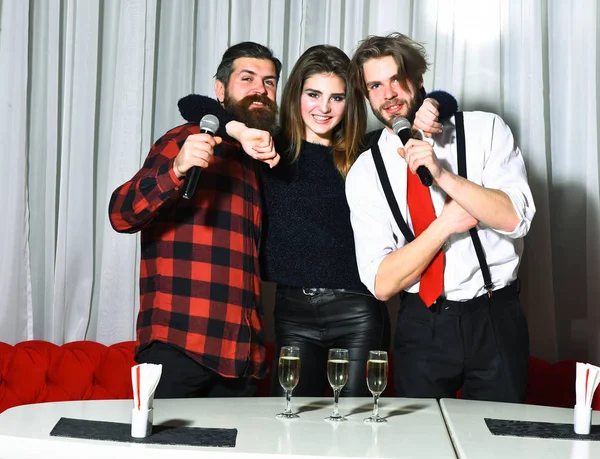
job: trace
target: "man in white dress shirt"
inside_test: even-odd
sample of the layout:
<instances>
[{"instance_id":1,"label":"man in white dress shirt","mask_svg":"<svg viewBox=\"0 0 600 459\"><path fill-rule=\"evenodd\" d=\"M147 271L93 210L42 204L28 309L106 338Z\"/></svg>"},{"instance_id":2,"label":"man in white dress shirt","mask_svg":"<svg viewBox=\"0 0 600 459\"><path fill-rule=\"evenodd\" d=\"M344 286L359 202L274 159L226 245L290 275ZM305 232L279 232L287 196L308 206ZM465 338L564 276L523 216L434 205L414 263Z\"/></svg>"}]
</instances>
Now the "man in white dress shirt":
<instances>
[{"instance_id":1,"label":"man in white dress shirt","mask_svg":"<svg viewBox=\"0 0 600 459\"><path fill-rule=\"evenodd\" d=\"M350 71L353 84L362 89L374 113L386 127L354 164L347 177L346 190L354 233L360 279L378 299L385 300L401 292L402 301L397 323L394 345L394 369L397 395L409 397L453 397L460 388L463 398L523 403L526 394L529 352L527 324L519 302L517 273L523 249L523 238L528 232L535 210L522 156L507 125L495 114L480 112L464 112L464 130L466 138L466 179L458 175L456 116L445 122L439 132L424 140L410 139L405 146L391 128L395 120L401 116L413 123L414 115L422 100L423 75L428 67L424 47L405 36L396 32L385 37L371 36L361 42L353 56ZM392 212L374 161L379 151L396 201L409 232L407 237ZM424 191L433 221L423 226L418 220L425 217L427 205L415 204L407 189ZM434 180L428 189L415 179L418 166L426 166ZM483 247L479 259L470 232L471 228ZM419 136L413 125L413 138Z\"/></svg>"}]
</instances>

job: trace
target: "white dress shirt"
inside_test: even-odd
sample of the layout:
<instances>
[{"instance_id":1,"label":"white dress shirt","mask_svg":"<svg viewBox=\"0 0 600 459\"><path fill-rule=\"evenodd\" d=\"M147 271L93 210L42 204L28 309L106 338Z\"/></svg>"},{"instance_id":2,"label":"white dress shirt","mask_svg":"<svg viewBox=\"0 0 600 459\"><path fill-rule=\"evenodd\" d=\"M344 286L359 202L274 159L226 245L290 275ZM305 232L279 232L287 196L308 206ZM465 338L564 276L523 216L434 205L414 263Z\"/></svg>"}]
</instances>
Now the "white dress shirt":
<instances>
[{"instance_id":1,"label":"white dress shirt","mask_svg":"<svg viewBox=\"0 0 600 459\"><path fill-rule=\"evenodd\" d=\"M511 233L491 229L480 222L477 228L495 290L503 287L516 279L523 248L523 238L529 230L535 211L535 207L527 179L523 158L509 128L498 115L482 112L464 112L466 144L467 174L469 180L486 188L502 190L508 195L519 218L519 223ZM389 254L405 245L406 241L394 219L382 188L370 149L359 157L349 172L346 182L346 194L351 213L351 219L355 240L358 267L361 280L371 292L375 295L375 278L382 260ZM451 235L443 248L445 253L444 294L448 300L465 301L485 293L483 277L472 241L468 232ZM378 143L396 200L409 228L413 229L407 206L406 187L407 164L397 151L403 145L398 137L385 128ZM457 174L457 153L455 123L453 118L443 124L443 132L430 139L441 166ZM430 189L436 216L440 216L446 197L445 192L434 184ZM419 292L419 280L404 290L414 293Z\"/></svg>"}]
</instances>

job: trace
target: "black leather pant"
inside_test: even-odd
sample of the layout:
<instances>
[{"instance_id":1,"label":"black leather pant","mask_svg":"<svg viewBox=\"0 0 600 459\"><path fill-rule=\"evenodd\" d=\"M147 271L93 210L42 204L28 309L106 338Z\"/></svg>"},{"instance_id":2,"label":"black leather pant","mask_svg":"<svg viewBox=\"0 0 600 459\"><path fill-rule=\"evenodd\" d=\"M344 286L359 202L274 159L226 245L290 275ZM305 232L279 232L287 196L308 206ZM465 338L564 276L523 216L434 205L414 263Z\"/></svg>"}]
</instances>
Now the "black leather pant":
<instances>
[{"instance_id":1,"label":"black leather pant","mask_svg":"<svg viewBox=\"0 0 600 459\"><path fill-rule=\"evenodd\" d=\"M349 378L341 393L345 396L371 396L366 384L366 366L369 350L388 350L390 342L390 328L388 312L386 304L369 295L360 294L339 290L277 286L274 315L275 325L276 350L271 379L272 383L272 395L283 395L283 390L279 384L277 371L279 352L282 346L296 346L300 347L301 369L299 382L293 392L293 396L324 396L329 385L326 370L328 350L332 348L343 348L349 350Z\"/></svg>"}]
</instances>

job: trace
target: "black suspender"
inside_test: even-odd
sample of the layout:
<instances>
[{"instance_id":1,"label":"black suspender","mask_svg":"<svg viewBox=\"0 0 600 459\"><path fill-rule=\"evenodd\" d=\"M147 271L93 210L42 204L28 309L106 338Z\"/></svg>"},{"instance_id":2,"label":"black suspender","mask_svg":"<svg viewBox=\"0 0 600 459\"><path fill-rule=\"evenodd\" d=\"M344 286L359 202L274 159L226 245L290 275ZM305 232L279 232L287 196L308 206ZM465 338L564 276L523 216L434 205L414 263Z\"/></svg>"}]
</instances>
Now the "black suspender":
<instances>
[{"instance_id":1,"label":"black suspender","mask_svg":"<svg viewBox=\"0 0 600 459\"><path fill-rule=\"evenodd\" d=\"M460 176L466 179L467 177L466 158L466 147L463 112L457 112L455 115L457 146L458 172ZM490 296L491 296L493 286L489 269L486 260L482 245L479 238L476 227L472 227L469 231L480 266L484 282L484 286Z\"/></svg>"},{"instance_id":2,"label":"black suspender","mask_svg":"<svg viewBox=\"0 0 600 459\"><path fill-rule=\"evenodd\" d=\"M378 145L380 135L373 136L370 147L372 155L381 184L389 206L393 216L408 244L415 239L414 233L411 231L402 215L396 199L393 193L387 172ZM466 163L466 154L463 113L457 111L455 115L458 157L458 172L461 177L467 178ZM476 228L471 228L470 233L483 276L484 286L490 296L491 294L493 285L491 279L489 268L486 261L485 256Z\"/></svg>"},{"instance_id":3,"label":"black suspender","mask_svg":"<svg viewBox=\"0 0 600 459\"><path fill-rule=\"evenodd\" d=\"M371 149L372 155L378 174L382 186L391 211L397 224L408 243L412 242L415 238L414 233L411 231L403 217L392 190L388 175L382 158L378 143L381 133L378 135L373 135L371 142Z\"/></svg>"}]
</instances>

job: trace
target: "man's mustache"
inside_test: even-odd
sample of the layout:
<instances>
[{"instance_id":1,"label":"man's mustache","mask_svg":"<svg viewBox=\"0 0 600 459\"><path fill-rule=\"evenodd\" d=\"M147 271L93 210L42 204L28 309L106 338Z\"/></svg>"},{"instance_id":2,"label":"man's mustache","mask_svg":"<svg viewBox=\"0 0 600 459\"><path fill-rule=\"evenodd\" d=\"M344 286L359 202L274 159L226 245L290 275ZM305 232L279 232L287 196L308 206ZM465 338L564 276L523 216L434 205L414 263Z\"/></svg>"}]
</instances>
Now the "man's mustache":
<instances>
[{"instance_id":1,"label":"man's mustache","mask_svg":"<svg viewBox=\"0 0 600 459\"><path fill-rule=\"evenodd\" d=\"M255 95L250 95L243 98L237 104L243 108L248 109L253 103L257 102L262 103L265 107L265 109L269 109L271 111L277 111L277 104L265 95L259 94L253 94Z\"/></svg>"},{"instance_id":2,"label":"man's mustache","mask_svg":"<svg viewBox=\"0 0 600 459\"><path fill-rule=\"evenodd\" d=\"M395 100L390 101L382 105L381 109L384 110L394 105L401 105L406 106L408 101L404 100L395 99Z\"/></svg>"}]
</instances>

